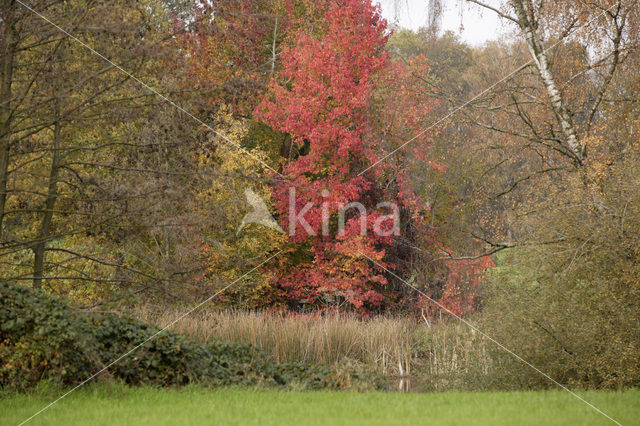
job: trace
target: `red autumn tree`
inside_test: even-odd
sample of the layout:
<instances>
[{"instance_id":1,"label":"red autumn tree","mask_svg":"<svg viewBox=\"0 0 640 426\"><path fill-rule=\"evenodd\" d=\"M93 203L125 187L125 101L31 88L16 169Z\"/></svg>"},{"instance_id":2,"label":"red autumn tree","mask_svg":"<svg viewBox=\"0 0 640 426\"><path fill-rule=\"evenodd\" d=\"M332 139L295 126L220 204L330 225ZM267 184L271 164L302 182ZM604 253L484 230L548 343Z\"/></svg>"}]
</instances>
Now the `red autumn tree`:
<instances>
[{"instance_id":1,"label":"red autumn tree","mask_svg":"<svg viewBox=\"0 0 640 426\"><path fill-rule=\"evenodd\" d=\"M385 48L388 35L385 21L381 18L379 8L372 6L369 0L335 0L327 10L325 31L319 39L299 32L295 46L284 50L281 56L283 69L279 76L287 83L271 85L271 96L263 100L256 112L257 116L276 131L288 134L291 138L292 159L281 169L286 179L274 186L273 192L283 229L289 229L292 248L289 269L278 274L278 283L285 291L292 305L347 306L364 314L382 309L391 299L386 275L366 257L371 258L391 269L395 264L385 256L398 234L389 206L380 206L380 202L393 203L403 210L402 216L411 220L415 196L397 183L405 181L395 162L383 162L364 173L359 173L375 163L383 147L376 138L370 108L376 89L374 81L386 81L379 76L395 69ZM341 207L357 201L366 211L350 209L346 212L343 230L338 230ZM394 185L382 184L383 176L393 177Z\"/></svg>"}]
</instances>

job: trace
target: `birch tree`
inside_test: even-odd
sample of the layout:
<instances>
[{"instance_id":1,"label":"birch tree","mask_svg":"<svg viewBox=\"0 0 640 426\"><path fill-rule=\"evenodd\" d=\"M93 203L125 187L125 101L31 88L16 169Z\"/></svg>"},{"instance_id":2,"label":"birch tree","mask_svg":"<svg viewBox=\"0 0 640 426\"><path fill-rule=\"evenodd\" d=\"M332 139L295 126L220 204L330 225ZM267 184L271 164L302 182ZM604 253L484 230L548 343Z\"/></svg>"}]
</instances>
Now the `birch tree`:
<instances>
[{"instance_id":1,"label":"birch tree","mask_svg":"<svg viewBox=\"0 0 640 426\"><path fill-rule=\"evenodd\" d=\"M601 0L593 2L577 1L510 0L499 6L480 0L467 0L468 3L477 5L516 25L530 55L531 63L535 68L538 78L546 93L546 98L541 98L530 93L524 93L534 104L545 107L552 113L555 123L550 126L523 120L529 129L524 137L542 142L554 141L557 149L572 160L575 166L582 167L586 162L588 134L594 123L602 117L601 110L603 101L608 94L616 90L615 83L621 63L638 50L638 25L640 14L637 1ZM586 63L578 69L572 69L568 74L563 66L562 49L577 44L584 46ZM519 115L524 116L520 94L513 93L512 99ZM577 83L584 82L585 77L590 90L576 95Z\"/></svg>"}]
</instances>

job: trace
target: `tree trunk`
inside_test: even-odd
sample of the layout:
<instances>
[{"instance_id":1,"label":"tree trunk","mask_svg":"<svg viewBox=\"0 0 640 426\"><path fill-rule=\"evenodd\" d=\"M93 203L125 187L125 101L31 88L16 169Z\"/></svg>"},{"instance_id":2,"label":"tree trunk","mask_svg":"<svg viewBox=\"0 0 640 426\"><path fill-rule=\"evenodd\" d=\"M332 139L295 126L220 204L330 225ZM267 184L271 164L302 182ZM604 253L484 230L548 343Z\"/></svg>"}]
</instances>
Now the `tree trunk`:
<instances>
[{"instance_id":1,"label":"tree trunk","mask_svg":"<svg viewBox=\"0 0 640 426\"><path fill-rule=\"evenodd\" d=\"M543 43L537 32L538 25L531 0L512 0L511 2L518 18L517 22L524 34L527 45L540 76L548 94L550 99L552 109L561 128L567 146L578 165L582 165L584 161L584 151L578 139L571 116L563 101L563 99L555 81Z\"/></svg>"},{"instance_id":2,"label":"tree trunk","mask_svg":"<svg viewBox=\"0 0 640 426\"><path fill-rule=\"evenodd\" d=\"M14 0L3 0L2 8L4 24L4 32L0 41L0 156L0 242L4 233L3 225L7 195L8 169L11 144L12 96L12 90L14 61L16 52L16 38L13 13L15 5Z\"/></svg>"},{"instance_id":3,"label":"tree trunk","mask_svg":"<svg viewBox=\"0 0 640 426\"><path fill-rule=\"evenodd\" d=\"M44 275L44 264L46 251L47 241L50 234L55 205L58 195L57 189L60 166L61 154L60 150L61 142L62 115L61 112L61 87L57 87L58 93L55 100L52 157L47 193L43 217L41 222L39 234L33 249L34 256L33 273L33 287L37 289L41 288ZM62 64L64 60L63 56L64 48L64 44L62 44L58 58L59 64L59 77L63 78L64 72ZM57 84L62 85L62 81Z\"/></svg>"}]
</instances>

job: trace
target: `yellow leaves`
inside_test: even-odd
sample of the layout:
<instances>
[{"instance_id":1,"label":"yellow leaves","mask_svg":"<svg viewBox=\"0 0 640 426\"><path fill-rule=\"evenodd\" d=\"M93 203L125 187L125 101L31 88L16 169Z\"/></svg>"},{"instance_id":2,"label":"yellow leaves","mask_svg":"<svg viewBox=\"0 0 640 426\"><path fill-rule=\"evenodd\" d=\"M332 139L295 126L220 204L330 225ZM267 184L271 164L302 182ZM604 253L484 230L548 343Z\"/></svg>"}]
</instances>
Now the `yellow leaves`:
<instances>
[{"instance_id":1,"label":"yellow leaves","mask_svg":"<svg viewBox=\"0 0 640 426\"><path fill-rule=\"evenodd\" d=\"M216 211L216 215L221 215L223 220L228 222L228 231L233 231L239 226L244 210L246 214L245 189L250 188L266 201L270 198L270 191L263 179L264 166L259 160L266 161L266 155L259 149L245 150L239 147L248 130L248 125L243 121L234 119L228 108L222 108L219 119L222 123L217 129L230 140L214 139L215 151L212 156L209 152L199 154L197 160L201 173L209 176L210 186L202 193L197 195L205 210L202 212L206 217Z\"/></svg>"},{"instance_id":2,"label":"yellow leaves","mask_svg":"<svg viewBox=\"0 0 640 426\"><path fill-rule=\"evenodd\" d=\"M596 184L600 183L603 179L607 177L614 162L612 158L607 154L606 149L609 142L603 138L595 135L590 135L582 140L582 142L588 149L589 155L586 170L590 181Z\"/></svg>"},{"instance_id":3,"label":"yellow leaves","mask_svg":"<svg viewBox=\"0 0 640 426\"><path fill-rule=\"evenodd\" d=\"M286 237L276 231L258 224L247 224L238 232L243 218L251 209L247 202L245 192L249 189L263 200L268 209L273 212L271 204L271 190L265 177L265 167L259 160L268 161L267 155L258 148L247 150L238 148L250 129L246 121L234 119L229 108L222 108L218 120L221 124L217 129L232 141L213 139L215 146L212 152L203 152L196 154L200 173L207 178L207 184L201 192L196 195L201 215L206 225L204 239L207 243L202 248L207 261L207 276L213 280L228 282L239 278L253 265L263 260L265 253L275 252L284 246ZM260 272L255 272L228 294L227 300L239 299L238 303L253 306L273 299L267 295L271 292L270 277Z\"/></svg>"}]
</instances>

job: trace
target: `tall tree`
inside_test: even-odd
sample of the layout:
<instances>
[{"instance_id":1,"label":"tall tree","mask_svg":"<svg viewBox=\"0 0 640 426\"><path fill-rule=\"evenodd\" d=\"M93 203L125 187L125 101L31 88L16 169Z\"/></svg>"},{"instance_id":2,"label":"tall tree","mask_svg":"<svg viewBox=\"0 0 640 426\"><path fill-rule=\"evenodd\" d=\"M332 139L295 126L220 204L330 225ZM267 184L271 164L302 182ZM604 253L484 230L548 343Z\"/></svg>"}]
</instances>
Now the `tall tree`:
<instances>
[{"instance_id":1,"label":"tall tree","mask_svg":"<svg viewBox=\"0 0 640 426\"><path fill-rule=\"evenodd\" d=\"M346 306L364 313L381 309L391 301L387 276L363 257L362 253L392 268L396 266L391 258L385 257L400 232L390 215L394 208L406 210L403 220L413 220L419 206L410 187L401 184L407 181L397 163L374 163L389 145L376 138L372 105L376 80L384 84L390 80L379 77L393 68L385 48L388 35L385 21L381 18L379 9L364 0L339 0L331 3L326 16L326 25L318 39L299 31L295 45L282 53L283 69L280 76L286 83L274 83L270 93L258 108L257 115L275 130L288 134L291 138L290 161L281 169L288 181L275 185L273 196L284 228L289 229L291 248L287 270L279 273L278 283L288 294L291 306ZM344 213L352 202L359 202L363 209L352 209ZM340 229L340 214L346 214L344 227ZM424 144L429 138L423 136L419 141Z\"/></svg>"},{"instance_id":2,"label":"tall tree","mask_svg":"<svg viewBox=\"0 0 640 426\"><path fill-rule=\"evenodd\" d=\"M117 273L127 268L125 264L109 253L118 243L111 238L113 227L122 226L125 218L138 214L127 210L127 200L133 197L150 197L149 190L144 195L135 185L124 189L116 183L118 173L130 173L131 164L123 161L141 153L133 150L141 147L127 134L117 134L122 121L131 120L129 113L145 107L150 99L118 66L140 73L152 71L155 62L150 60L150 53L159 54L158 44L168 27L158 22L167 18L158 2L77 2L34 2L28 8L16 2L3 2L2 11L4 36L3 87L3 147L6 157L0 157L3 169L1 194L3 247L0 253L3 278L16 281L31 280L36 288L48 283L50 288L78 287L75 283L108 283L105 288L124 279ZM86 45L102 53L103 57L96 56Z\"/></svg>"}]
</instances>

